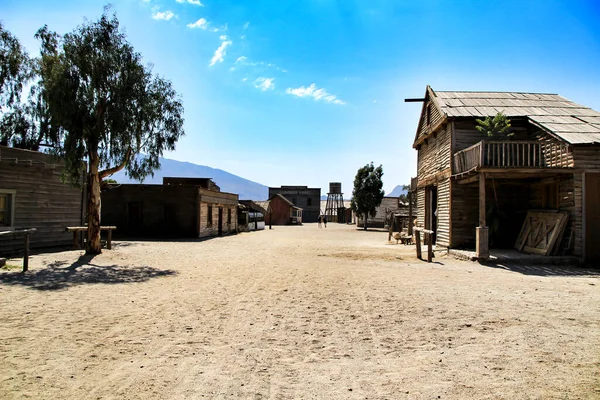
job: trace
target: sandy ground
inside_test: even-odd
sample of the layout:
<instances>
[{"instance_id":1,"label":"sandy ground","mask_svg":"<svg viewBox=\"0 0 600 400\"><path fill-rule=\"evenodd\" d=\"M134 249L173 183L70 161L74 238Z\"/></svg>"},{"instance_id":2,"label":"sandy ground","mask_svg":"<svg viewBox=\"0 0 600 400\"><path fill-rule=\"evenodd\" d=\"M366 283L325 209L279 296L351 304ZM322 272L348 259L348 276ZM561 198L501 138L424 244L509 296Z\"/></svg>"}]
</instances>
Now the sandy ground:
<instances>
[{"instance_id":1,"label":"sandy ground","mask_svg":"<svg viewBox=\"0 0 600 400\"><path fill-rule=\"evenodd\" d=\"M200 241L154 242L118 242L114 248L92 259L81 258L81 250L32 256L30 271L24 278L15 272L0 271L0 397L12 399L197 399L202 398L297 399L600 399L600 271L553 267L486 266L439 256L432 265L414 259L414 248L388 243L386 232L367 232L332 223L320 230L315 223Z\"/></svg>"}]
</instances>

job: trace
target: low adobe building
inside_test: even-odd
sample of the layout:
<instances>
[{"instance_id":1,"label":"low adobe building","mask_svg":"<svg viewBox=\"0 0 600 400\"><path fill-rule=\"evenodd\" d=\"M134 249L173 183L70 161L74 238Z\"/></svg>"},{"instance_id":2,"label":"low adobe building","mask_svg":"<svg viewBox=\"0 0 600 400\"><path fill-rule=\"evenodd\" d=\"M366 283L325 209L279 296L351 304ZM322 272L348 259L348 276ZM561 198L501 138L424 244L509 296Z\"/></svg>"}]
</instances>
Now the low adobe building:
<instances>
[{"instance_id":1,"label":"low adobe building","mask_svg":"<svg viewBox=\"0 0 600 400\"><path fill-rule=\"evenodd\" d=\"M164 177L162 185L122 184L111 185L102 192L102 225L117 225L117 234L122 235L140 237L206 237L237 233L237 221L238 195L224 192L209 178L178 178Z\"/></svg>"},{"instance_id":2,"label":"low adobe building","mask_svg":"<svg viewBox=\"0 0 600 400\"><path fill-rule=\"evenodd\" d=\"M256 202L269 211L265 216L265 225L301 225L303 221L303 209L294 205L290 200L280 194L276 194L269 199L268 202Z\"/></svg>"}]
</instances>

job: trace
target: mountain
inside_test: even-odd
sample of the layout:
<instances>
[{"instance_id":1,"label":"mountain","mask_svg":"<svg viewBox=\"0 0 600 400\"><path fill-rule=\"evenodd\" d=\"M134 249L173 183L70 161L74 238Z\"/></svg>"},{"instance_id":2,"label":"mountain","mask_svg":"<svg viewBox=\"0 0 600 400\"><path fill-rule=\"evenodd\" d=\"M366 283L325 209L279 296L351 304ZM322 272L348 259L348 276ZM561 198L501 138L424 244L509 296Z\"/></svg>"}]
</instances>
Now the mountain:
<instances>
[{"instance_id":1,"label":"mountain","mask_svg":"<svg viewBox=\"0 0 600 400\"><path fill-rule=\"evenodd\" d=\"M402 194L407 194L408 192L408 191L403 189L402 185L397 185L392 191L391 193L387 194L386 193L386 197L398 197Z\"/></svg>"},{"instance_id":2,"label":"mountain","mask_svg":"<svg viewBox=\"0 0 600 400\"><path fill-rule=\"evenodd\" d=\"M268 197L268 187L263 185L240 177L222 170L186 162L182 162L164 158L160 158L161 169L154 172L154 176L149 176L144 180L143 184L162 184L162 177L184 177L211 178L220 188L224 192L239 194L239 199L244 200L266 200ZM141 183L126 176L124 171L120 171L109 178L123 184L134 183Z\"/></svg>"}]
</instances>

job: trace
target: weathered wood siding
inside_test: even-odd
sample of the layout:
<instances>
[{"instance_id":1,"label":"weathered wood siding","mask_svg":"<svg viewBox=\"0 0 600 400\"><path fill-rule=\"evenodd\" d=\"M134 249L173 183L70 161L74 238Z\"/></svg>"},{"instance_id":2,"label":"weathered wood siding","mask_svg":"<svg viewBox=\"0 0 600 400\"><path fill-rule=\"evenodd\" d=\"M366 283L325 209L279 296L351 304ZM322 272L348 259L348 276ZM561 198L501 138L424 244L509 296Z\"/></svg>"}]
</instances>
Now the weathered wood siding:
<instances>
[{"instance_id":1,"label":"weathered wood siding","mask_svg":"<svg viewBox=\"0 0 600 400\"><path fill-rule=\"evenodd\" d=\"M375 217L368 217L367 222L367 227L375 227L382 228L384 227L387 213L386 214L386 209L390 210L395 211L399 209L399 204L398 197L384 197L379 207L377 207ZM360 214L357 218L357 226L364 227L364 215Z\"/></svg>"},{"instance_id":2,"label":"weathered wood siding","mask_svg":"<svg viewBox=\"0 0 600 400\"><path fill-rule=\"evenodd\" d=\"M416 213L417 221L417 225L423 227L425 226L425 188L420 188L418 189L417 190L417 208Z\"/></svg>"},{"instance_id":3,"label":"weathered wood siding","mask_svg":"<svg viewBox=\"0 0 600 400\"><path fill-rule=\"evenodd\" d=\"M217 236L219 233L219 209L222 209L222 233L223 235L237 232L237 215L238 195L229 193L212 191L204 189L198 189L200 215L198 221L198 225L199 237L204 237ZM209 207L212 207L212 220L210 223L208 217ZM228 222L228 213L230 209L232 219Z\"/></svg>"},{"instance_id":4,"label":"weathered wood siding","mask_svg":"<svg viewBox=\"0 0 600 400\"><path fill-rule=\"evenodd\" d=\"M271 213L265 214L265 225L291 225L291 218L292 206L287 202L278 196L273 196L270 201Z\"/></svg>"},{"instance_id":5,"label":"weathered wood siding","mask_svg":"<svg viewBox=\"0 0 600 400\"><path fill-rule=\"evenodd\" d=\"M450 246L451 226L450 213L451 205L450 201L451 195L451 183L450 178L448 178L438 183L437 188L438 199L437 217L436 245L441 246L448 247Z\"/></svg>"},{"instance_id":6,"label":"weathered wood siding","mask_svg":"<svg viewBox=\"0 0 600 400\"><path fill-rule=\"evenodd\" d=\"M194 186L122 184L102 191L102 212L101 221L102 225L117 225L117 231L113 233L118 237L195 237L197 233L197 190Z\"/></svg>"},{"instance_id":7,"label":"weathered wood siding","mask_svg":"<svg viewBox=\"0 0 600 400\"><path fill-rule=\"evenodd\" d=\"M479 182L468 184L459 184L455 181L452 181L451 188L452 198L451 205L451 224L452 228L451 239L451 248L474 248L475 244L475 229L478 225L479 197Z\"/></svg>"},{"instance_id":8,"label":"weathered wood siding","mask_svg":"<svg viewBox=\"0 0 600 400\"><path fill-rule=\"evenodd\" d=\"M445 124L433 135L425 142L421 144L418 150L418 166L417 170L418 186L426 185L436 181L438 179L444 179L450 175L451 158L451 124Z\"/></svg>"},{"instance_id":9,"label":"weathered wood siding","mask_svg":"<svg viewBox=\"0 0 600 400\"><path fill-rule=\"evenodd\" d=\"M422 137L426 135L430 132L431 128L435 126L442 120L443 116L440 109L437 106L434 101L428 98L424 105L422 113L419 120L418 129L418 135L417 139ZM428 108L429 110L429 121L427 120L428 116Z\"/></svg>"},{"instance_id":10,"label":"weathered wood siding","mask_svg":"<svg viewBox=\"0 0 600 400\"><path fill-rule=\"evenodd\" d=\"M66 245L72 244L72 234L65 232L66 226L76 226L82 224L82 190L71 186L62 182L63 164L60 160L46 154L0 146L0 189L16 191L13 203L15 207L13 229L37 228L37 232L30 236L30 247L39 248ZM0 255L11 255L22 251L23 238L0 239Z\"/></svg>"}]
</instances>

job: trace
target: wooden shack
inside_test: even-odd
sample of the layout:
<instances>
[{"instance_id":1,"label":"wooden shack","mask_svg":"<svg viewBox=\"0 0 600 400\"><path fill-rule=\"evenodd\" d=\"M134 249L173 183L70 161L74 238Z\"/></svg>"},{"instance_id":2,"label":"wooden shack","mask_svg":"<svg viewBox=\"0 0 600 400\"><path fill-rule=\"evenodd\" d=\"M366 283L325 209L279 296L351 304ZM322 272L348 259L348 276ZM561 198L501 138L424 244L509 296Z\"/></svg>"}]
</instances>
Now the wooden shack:
<instances>
[{"instance_id":1,"label":"wooden shack","mask_svg":"<svg viewBox=\"0 0 600 400\"><path fill-rule=\"evenodd\" d=\"M62 182L61 178L64 171L63 161L50 155L32 151L0 146L0 231L36 228L37 232L30 237L30 248L38 248L71 245L73 236L65 231L66 226L81 225L83 221L83 190ZM0 255L10 255L22 249L22 238L0 239Z\"/></svg>"},{"instance_id":2,"label":"wooden shack","mask_svg":"<svg viewBox=\"0 0 600 400\"><path fill-rule=\"evenodd\" d=\"M383 197L382 201L379 207L376 208L376 213L375 217L367 217L367 227L374 228L382 228L386 227L388 220L391 214L400 211L401 205L398 197ZM364 214L359 213L356 217L356 225L360 227L364 227Z\"/></svg>"},{"instance_id":3,"label":"wooden shack","mask_svg":"<svg viewBox=\"0 0 600 400\"><path fill-rule=\"evenodd\" d=\"M121 236L138 237L206 237L237 233L237 217L238 195L224 192L209 178L178 178L164 177L162 185L126 184L111 185L102 192L102 225L117 225L117 234Z\"/></svg>"},{"instance_id":4,"label":"wooden shack","mask_svg":"<svg viewBox=\"0 0 600 400\"><path fill-rule=\"evenodd\" d=\"M294 205L293 203L281 194L276 194L270 198L266 204L266 207L260 202L256 202L265 208L268 208L269 212L265 216L265 225L302 225L302 217L303 209Z\"/></svg>"},{"instance_id":5,"label":"wooden shack","mask_svg":"<svg viewBox=\"0 0 600 400\"><path fill-rule=\"evenodd\" d=\"M600 196L600 113L554 94L503 92L443 92L427 87L424 98L414 99L423 102L413 147L419 152L416 185L418 224L435 232L434 239L437 246L454 248L475 247L481 258L486 258L489 246L501 248L512 247L521 233L527 213L532 210L543 210L568 214L567 223L555 253L572 254L589 261L600 260ZM507 140L486 137L476 129L476 119L495 116L500 111L511 119L513 137Z\"/></svg>"}]
</instances>

